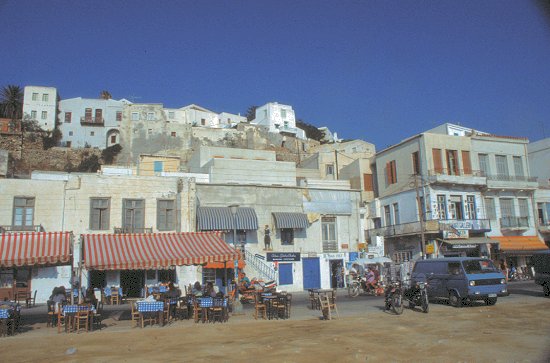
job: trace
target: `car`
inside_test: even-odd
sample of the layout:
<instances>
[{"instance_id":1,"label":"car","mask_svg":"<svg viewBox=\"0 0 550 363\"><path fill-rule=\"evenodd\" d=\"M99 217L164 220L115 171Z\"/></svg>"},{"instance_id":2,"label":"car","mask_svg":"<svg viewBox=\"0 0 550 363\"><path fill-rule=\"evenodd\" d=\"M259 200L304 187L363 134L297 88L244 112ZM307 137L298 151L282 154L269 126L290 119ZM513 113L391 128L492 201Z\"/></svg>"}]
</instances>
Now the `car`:
<instances>
[{"instance_id":1,"label":"car","mask_svg":"<svg viewBox=\"0 0 550 363\"><path fill-rule=\"evenodd\" d=\"M440 258L421 260L417 260L414 265L411 277L412 281L419 281L423 280L428 282L428 295L430 299L442 298L447 299L450 305L457 307L461 307L466 300L482 300L488 305L492 305L496 304L498 296L508 296L508 291L505 277L503 273L495 267L492 261L486 258L466 257L447 257L445 258Z\"/></svg>"},{"instance_id":2,"label":"car","mask_svg":"<svg viewBox=\"0 0 550 363\"><path fill-rule=\"evenodd\" d=\"M550 249L549 251L541 252L534 254L532 258L532 261L535 273L535 282L543 287L543 291L545 296L550 296Z\"/></svg>"}]
</instances>

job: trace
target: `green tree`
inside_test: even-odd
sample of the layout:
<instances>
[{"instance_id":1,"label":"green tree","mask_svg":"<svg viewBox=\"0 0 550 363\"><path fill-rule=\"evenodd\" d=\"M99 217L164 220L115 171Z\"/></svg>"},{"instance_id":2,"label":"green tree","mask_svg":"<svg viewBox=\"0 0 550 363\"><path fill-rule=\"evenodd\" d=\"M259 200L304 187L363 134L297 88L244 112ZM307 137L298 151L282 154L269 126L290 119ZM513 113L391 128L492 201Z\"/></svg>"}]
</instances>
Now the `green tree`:
<instances>
[{"instance_id":1,"label":"green tree","mask_svg":"<svg viewBox=\"0 0 550 363\"><path fill-rule=\"evenodd\" d=\"M253 105L247 109L246 116L248 122L249 122L255 119L255 112L258 107L259 106Z\"/></svg>"},{"instance_id":2,"label":"green tree","mask_svg":"<svg viewBox=\"0 0 550 363\"><path fill-rule=\"evenodd\" d=\"M13 85L4 86L0 95L0 113L2 117L9 118L13 120L18 120L22 118L23 110L23 90L20 86Z\"/></svg>"},{"instance_id":3,"label":"green tree","mask_svg":"<svg viewBox=\"0 0 550 363\"><path fill-rule=\"evenodd\" d=\"M323 133L316 127L307 123L300 119L296 119L296 126L301 129L305 131L306 135L307 138L315 140L321 142L321 141L323 137Z\"/></svg>"},{"instance_id":4,"label":"green tree","mask_svg":"<svg viewBox=\"0 0 550 363\"><path fill-rule=\"evenodd\" d=\"M100 92L100 99L108 100L113 98L112 97L109 91L105 90L104 90Z\"/></svg>"}]
</instances>

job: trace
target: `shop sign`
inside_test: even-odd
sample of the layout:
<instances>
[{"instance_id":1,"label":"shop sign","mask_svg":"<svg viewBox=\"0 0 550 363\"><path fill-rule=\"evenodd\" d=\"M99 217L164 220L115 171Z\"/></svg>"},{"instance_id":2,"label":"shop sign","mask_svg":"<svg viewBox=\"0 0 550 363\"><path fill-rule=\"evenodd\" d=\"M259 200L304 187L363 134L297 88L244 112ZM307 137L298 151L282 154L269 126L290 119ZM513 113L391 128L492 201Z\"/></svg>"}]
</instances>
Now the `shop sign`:
<instances>
[{"instance_id":1,"label":"shop sign","mask_svg":"<svg viewBox=\"0 0 550 363\"><path fill-rule=\"evenodd\" d=\"M344 258L344 253L326 253L325 256L325 258L330 259L340 259Z\"/></svg>"},{"instance_id":2,"label":"shop sign","mask_svg":"<svg viewBox=\"0 0 550 363\"><path fill-rule=\"evenodd\" d=\"M300 261L300 253L280 253L268 252L267 255L267 261L270 262L296 262Z\"/></svg>"},{"instance_id":3,"label":"shop sign","mask_svg":"<svg viewBox=\"0 0 550 363\"><path fill-rule=\"evenodd\" d=\"M464 239L469 238L469 232L470 231L466 230L457 229L457 230L448 231L444 231L442 232L443 236L443 239Z\"/></svg>"},{"instance_id":4,"label":"shop sign","mask_svg":"<svg viewBox=\"0 0 550 363\"><path fill-rule=\"evenodd\" d=\"M434 246L433 244L429 244L427 245L426 246L426 253L428 254L432 254L436 251L434 251Z\"/></svg>"},{"instance_id":5,"label":"shop sign","mask_svg":"<svg viewBox=\"0 0 550 363\"><path fill-rule=\"evenodd\" d=\"M470 249L475 248L478 246L474 244L455 244L451 246L453 247L451 248L456 249Z\"/></svg>"}]
</instances>

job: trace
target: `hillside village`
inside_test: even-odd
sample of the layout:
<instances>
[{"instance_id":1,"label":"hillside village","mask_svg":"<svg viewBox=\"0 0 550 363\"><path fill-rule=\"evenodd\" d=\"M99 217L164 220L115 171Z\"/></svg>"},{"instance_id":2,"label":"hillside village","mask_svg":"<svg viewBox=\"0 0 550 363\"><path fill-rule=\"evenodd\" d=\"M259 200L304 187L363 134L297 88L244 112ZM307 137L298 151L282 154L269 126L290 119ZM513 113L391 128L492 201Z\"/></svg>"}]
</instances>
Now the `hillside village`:
<instances>
[{"instance_id":1,"label":"hillside village","mask_svg":"<svg viewBox=\"0 0 550 363\"><path fill-rule=\"evenodd\" d=\"M4 254L1 261L0 298L12 296L17 289L38 290L37 301L46 301L53 286L70 286L75 277L83 287L121 286L127 296L141 296L143 287L171 280L183 286L195 281L212 282L222 291L238 265L248 276L275 281L284 291L343 287L346 273L354 259L385 255L406 271L414 259L444 256L484 256L528 270L531 255L550 246L550 138L531 143L520 135L496 135L449 123L423 131L383 150L375 150L375 140L339 140L336 130L320 129L323 138L314 139L298 126L293 106L270 102L255 108L253 118L225 112L218 113L196 104L176 108L111 99L108 93L97 99L75 98L60 100L54 87L25 86L21 118L0 118L0 201L0 231L8 243L47 243L57 252L50 255L19 256ZM194 244L210 246L211 254L175 253L162 239L170 237L175 245L188 237ZM132 239L126 253L115 252L129 235ZM143 259L136 258L134 251L147 249L156 246Z\"/></svg>"}]
</instances>

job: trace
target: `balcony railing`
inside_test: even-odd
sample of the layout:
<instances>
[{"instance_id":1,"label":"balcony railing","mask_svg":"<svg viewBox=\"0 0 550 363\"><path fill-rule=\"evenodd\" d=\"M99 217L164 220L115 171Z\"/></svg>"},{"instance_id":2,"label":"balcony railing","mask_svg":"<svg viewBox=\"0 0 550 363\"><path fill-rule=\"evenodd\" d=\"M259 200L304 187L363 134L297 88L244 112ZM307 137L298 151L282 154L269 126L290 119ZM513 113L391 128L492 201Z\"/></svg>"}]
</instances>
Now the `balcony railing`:
<instances>
[{"instance_id":1,"label":"balcony railing","mask_svg":"<svg viewBox=\"0 0 550 363\"><path fill-rule=\"evenodd\" d=\"M438 233L443 231L464 230L468 230L474 232L483 232L491 230L490 220L486 219L477 219L473 220L469 219L470 220L428 220L424 222L424 233ZM410 235L420 234L422 230L421 228L421 224L419 221L413 222L388 226L367 231L371 241L375 236L392 237Z\"/></svg>"},{"instance_id":2,"label":"balcony railing","mask_svg":"<svg viewBox=\"0 0 550 363\"><path fill-rule=\"evenodd\" d=\"M103 126L104 124L104 119L100 117L81 117L80 120L81 125L88 126Z\"/></svg>"},{"instance_id":3,"label":"balcony railing","mask_svg":"<svg viewBox=\"0 0 550 363\"><path fill-rule=\"evenodd\" d=\"M500 224L501 228L523 229L529 228L529 218L527 217L501 217L500 220Z\"/></svg>"},{"instance_id":4,"label":"balcony railing","mask_svg":"<svg viewBox=\"0 0 550 363\"><path fill-rule=\"evenodd\" d=\"M487 180L497 181L518 182L537 182L537 177L518 176L502 175L487 175Z\"/></svg>"},{"instance_id":5,"label":"balcony railing","mask_svg":"<svg viewBox=\"0 0 550 363\"><path fill-rule=\"evenodd\" d=\"M299 129L286 126L279 126L278 128L279 132L290 133L295 134L299 131L297 130Z\"/></svg>"},{"instance_id":6,"label":"balcony railing","mask_svg":"<svg viewBox=\"0 0 550 363\"><path fill-rule=\"evenodd\" d=\"M465 176L484 177L483 172L478 170L470 170L466 171L462 169L457 170L457 171L445 168L440 169L442 170L428 170L428 175L431 176L443 175L456 176Z\"/></svg>"},{"instance_id":7,"label":"balcony railing","mask_svg":"<svg viewBox=\"0 0 550 363\"><path fill-rule=\"evenodd\" d=\"M2 225L4 226L0 226L0 233L24 232L46 232L46 231L42 225L26 225L22 226L14 225Z\"/></svg>"},{"instance_id":8,"label":"balcony railing","mask_svg":"<svg viewBox=\"0 0 550 363\"><path fill-rule=\"evenodd\" d=\"M153 233L153 228L139 228L127 226L128 227L114 227L114 233L116 234L135 233Z\"/></svg>"}]
</instances>

